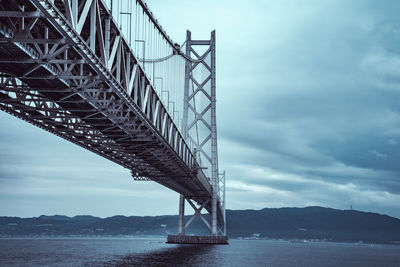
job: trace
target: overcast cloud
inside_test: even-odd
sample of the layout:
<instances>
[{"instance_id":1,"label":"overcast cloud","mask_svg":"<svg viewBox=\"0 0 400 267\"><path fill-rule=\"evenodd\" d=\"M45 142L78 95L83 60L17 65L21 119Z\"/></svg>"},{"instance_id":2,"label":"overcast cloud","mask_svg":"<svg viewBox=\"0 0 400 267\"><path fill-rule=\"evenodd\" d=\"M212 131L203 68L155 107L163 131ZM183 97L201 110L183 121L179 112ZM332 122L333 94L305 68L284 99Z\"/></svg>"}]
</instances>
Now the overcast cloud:
<instances>
[{"instance_id":1,"label":"overcast cloud","mask_svg":"<svg viewBox=\"0 0 400 267\"><path fill-rule=\"evenodd\" d=\"M343 209L352 208L400 217L400 33L399 1L320 1L174 1L148 0L148 5L171 37L178 42L184 41L186 29L190 29L195 40L208 38L211 30L216 29L217 39L217 101L220 169L227 172L227 208L234 209L317 205ZM131 215L177 214L178 208L178 195L154 183L133 182L127 170L4 113L0 113L0 215L36 216L42 214L88 214L107 216L118 214Z\"/></svg>"}]
</instances>

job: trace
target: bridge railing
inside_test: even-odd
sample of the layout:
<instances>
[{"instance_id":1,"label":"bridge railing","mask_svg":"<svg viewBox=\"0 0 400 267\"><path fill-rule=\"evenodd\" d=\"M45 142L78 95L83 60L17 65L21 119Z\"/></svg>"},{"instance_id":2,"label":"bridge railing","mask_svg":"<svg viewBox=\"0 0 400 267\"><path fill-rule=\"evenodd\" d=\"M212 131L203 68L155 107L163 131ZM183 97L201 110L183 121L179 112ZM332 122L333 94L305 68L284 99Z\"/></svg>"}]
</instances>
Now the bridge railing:
<instances>
[{"instance_id":1,"label":"bridge railing","mask_svg":"<svg viewBox=\"0 0 400 267\"><path fill-rule=\"evenodd\" d=\"M119 26L121 33L127 41L132 50L150 81L172 117L179 130L182 131L183 106L184 72L185 74L185 59L179 55L184 44L180 46L169 37L145 2L140 0L134 1L108 0L102 2L110 11L116 24ZM186 140L191 148L193 152L193 145L190 140Z\"/></svg>"},{"instance_id":2,"label":"bridge railing","mask_svg":"<svg viewBox=\"0 0 400 267\"><path fill-rule=\"evenodd\" d=\"M169 94L154 89L154 81L157 80L152 68L145 70L146 64L145 60L141 63L136 55L147 49L148 52L143 53L145 57L152 56L159 56L161 52L157 53L150 47L165 43L165 54L175 51L171 46L171 40L166 38L165 34L160 27L153 26L153 19L148 16L148 11L142 1L136 1L137 9L136 13L141 21L136 32L137 38L143 38L149 35L148 40L136 39L135 46L140 48L140 41L144 41L142 49L135 53L132 44L122 32L122 27L111 13L122 12L117 10L110 10L104 0L79 0L79 6L77 0L45 0L36 2L47 3L64 22L72 38L81 43L89 53L89 59L94 61L124 95L130 97L149 122L160 132L163 137L190 168L196 168L196 162L189 145L184 139L178 127L180 117L175 117L177 104L171 103L173 90L168 90ZM166 76L171 77L171 71L167 70ZM176 84L176 81L170 81L166 84ZM153 73L153 83L150 81Z\"/></svg>"}]
</instances>

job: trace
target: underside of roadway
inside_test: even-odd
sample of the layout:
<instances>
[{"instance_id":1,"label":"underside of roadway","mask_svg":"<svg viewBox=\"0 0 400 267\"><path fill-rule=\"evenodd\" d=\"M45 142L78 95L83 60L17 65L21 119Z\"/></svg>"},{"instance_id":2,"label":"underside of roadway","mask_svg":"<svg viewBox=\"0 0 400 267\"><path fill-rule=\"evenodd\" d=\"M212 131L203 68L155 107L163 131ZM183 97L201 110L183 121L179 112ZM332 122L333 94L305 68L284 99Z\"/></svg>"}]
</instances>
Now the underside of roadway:
<instances>
[{"instance_id":1,"label":"underside of roadway","mask_svg":"<svg viewBox=\"0 0 400 267\"><path fill-rule=\"evenodd\" d=\"M0 17L0 28L0 77L13 77L21 81L24 88L17 88L22 94L8 92L4 84L0 88L0 106L2 110L29 122L129 169L153 180L201 204L212 196L210 183L201 170L193 170L187 167L163 137L146 120L146 116L137 109L132 109L129 113L129 121L132 125L136 125L136 132L128 132L113 118L87 97L87 93L77 91L76 87L70 86L66 75L78 75L71 73L64 73L50 63L46 63L43 56L44 63L28 62L33 59L37 60L42 56L33 54L38 48L33 44L8 41L4 41L5 38L14 38L6 32L11 31L10 22L13 18ZM30 105L20 95L26 96L28 92L35 92L35 98L38 94L44 101L55 103L59 109L73 118L78 118L75 122L86 127L97 136L101 136L101 144L96 145L92 142L93 138L73 131L70 125L57 122L54 118L46 118L47 114L38 107ZM107 99L125 104L120 94L110 84L104 75L97 70L95 65L79 47L72 44L72 49L68 49L68 58L82 60L85 74L94 76L97 81L95 88L107 95ZM49 22L48 18L40 18L35 25L39 30L45 26L50 28L49 39L64 38L73 43L68 34L57 29ZM1 10L13 10L16 1L1 1L0 6ZM25 11L36 11L36 7L22 0L26 6ZM218 222L222 221L222 211L218 202ZM204 207L211 213L211 201ZM63 59L65 55L61 54L55 58ZM104 148L106 142L108 149Z\"/></svg>"}]
</instances>

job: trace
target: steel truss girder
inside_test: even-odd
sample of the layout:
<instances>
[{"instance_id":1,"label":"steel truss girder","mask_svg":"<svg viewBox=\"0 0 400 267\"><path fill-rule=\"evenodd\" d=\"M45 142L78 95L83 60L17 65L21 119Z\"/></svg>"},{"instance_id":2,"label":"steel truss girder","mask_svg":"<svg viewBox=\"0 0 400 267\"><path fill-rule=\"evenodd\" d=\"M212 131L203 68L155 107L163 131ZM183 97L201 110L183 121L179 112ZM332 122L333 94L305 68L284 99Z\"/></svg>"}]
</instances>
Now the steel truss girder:
<instances>
[{"instance_id":1,"label":"steel truss girder","mask_svg":"<svg viewBox=\"0 0 400 267\"><path fill-rule=\"evenodd\" d=\"M140 66L137 68L137 62L131 53L131 60L130 58L131 65L126 65L122 57L121 64L117 64L118 62L114 59L120 54L125 54L124 50L128 50L125 40L118 35L115 35L115 37L111 36L110 41L113 45L110 53L106 59L101 57L105 55L107 56L105 51L96 54L108 67L108 69L112 70L115 78L119 82L126 88L133 91L133 83L139 83L135 88L139 88L138 93L133 99L135 103L139 105L147 117L152 117L153 121L157 122L157 120L150 110L152 105L157 105L159 100L147 79L145 76L134 72L130 73L123 72L122 69L128 70L136 70L136 72L141 72ZM180 152L177 140L179 138L178 133L175 127L170 127L169 125L173 124L171 119L167 118L168 126L164 129L165 134L178 152ZM83 26L79 21L87 21L84 23L93 23L93 20L84 20L89 13L89 10L85 13L82 11L81 17L76 25L78 33ZM99 1L97 4L90 7L98 10L102 5ZM90 39L88 45L93 48L92 43L96 41L96 39ZM111 20L111 27L118 29ZM89 29L95 29L97 28L90 25ZM83 4L89 6L87 1L82 3ZM167 133L171 128L173 133ZM151 99L156 97L155 101ZM159 123L162 120L158 119ZM129 82L127 81L131 78ZM125 77L121 76L125 75Z\"/></svg>"},{"instance_id":2,"label":"steel truss girder","mask_svg":"<svg viewBox=\"0 0 400 267\"><path fill-rule=\"evenodd\" d=\"M24 90L30 89L40 96L36 99L24 98L17 91L21 89L20 85L10 86L1 90L2 94L1 109L94 152L132 170L135 174L152 179L178 192L197 197L211 194L211 186L198 166L195 159L139 64L102 1L96 0L79 1L82 8L74 12L68 9L69 1L30 0L28 1L18 0L16 5L10 5L11 1L2 1L3 10L15 13L0 17L0 47L19 53L16 57L6 53L0 55L0 71L20 80L25 84ZM162 153L141 153L139 158L124 147L129 140L133 142L148 142L159 151L162 146ZM102 130L106 126L112 127L117 126L123 134L119 135ZM168 177L191 177L190 182ZM51 109L46 101L57 105L57 109ZM112 48L109 52L103 46L109 42ZM142 140L138 132L143 132L148 139ZM69 113L77 117L72 120L67 118ZM21 12L38 12L27 16ZM109 27L110 35L105 34L105 27ZM90 127L94 128L92 132L83 131ZM35 106L34 111L28 103L33 102ZM81 112L88 108L91 112ZM181 172L180 176L172 175ZM95 134L94 130L101 131ZM81 119L81 125L77 119Z\"/></svg>"}]
</instances>

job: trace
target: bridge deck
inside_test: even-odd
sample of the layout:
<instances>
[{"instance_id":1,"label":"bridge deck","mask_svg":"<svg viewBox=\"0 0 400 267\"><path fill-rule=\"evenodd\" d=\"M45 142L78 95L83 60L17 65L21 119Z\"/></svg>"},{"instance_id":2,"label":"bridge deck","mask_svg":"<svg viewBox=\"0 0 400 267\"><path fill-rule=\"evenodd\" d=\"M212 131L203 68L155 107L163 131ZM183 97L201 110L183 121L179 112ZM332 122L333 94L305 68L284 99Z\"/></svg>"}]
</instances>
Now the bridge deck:
<instances>
[{"instance_id":1,"label":"bridge deck","mask_svg":"<svg viewBox=\"0 0 400 267\"><path fill-rule=\"evenodd\" d=\"M79 33L63 15L61 1L55 1L56 6L47 1L29 0L1 1L0 32L0 109L18 117L119 164L131 170L133 176L137 178L149 178L201 204L211 197L211 185L201 170L165 108L126 42L121 35L117 26L110 21L110 44L119 42L118 50L114 55L114 59L110 61L112 51L105 59L97 46L92 51L89 40L90 23L86 22ZM99 16L110 17L107 10L99 1ZM218 217L221 222L222 212L219 208ZM211 210L210 203L205 208Z\"/></svg>"}]
</instances>

